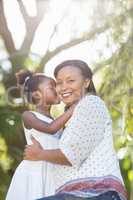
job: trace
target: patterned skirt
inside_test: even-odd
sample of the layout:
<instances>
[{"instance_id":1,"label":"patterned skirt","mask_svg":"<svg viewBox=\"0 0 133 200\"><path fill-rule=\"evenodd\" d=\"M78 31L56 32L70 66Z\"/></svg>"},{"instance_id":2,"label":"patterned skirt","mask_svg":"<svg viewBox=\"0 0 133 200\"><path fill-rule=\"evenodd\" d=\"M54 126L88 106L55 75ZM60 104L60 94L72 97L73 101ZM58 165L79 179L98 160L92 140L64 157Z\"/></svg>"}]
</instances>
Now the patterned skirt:
<instances>
[{"instance_id":1,"label":"patterned skirt","mask_svg":"<svg viewBox=\"0 0 133 200\"><path fill-rule=\"evenodd\" d=\"M127 193L125 188L119 179L113 176L105 176L107 177L91 178L84 178L73 180L69 182L68 182L62 186L57 190L55 195L47 197L42 198L39 200L127 200Z\"/></svg>"}]
</instances>

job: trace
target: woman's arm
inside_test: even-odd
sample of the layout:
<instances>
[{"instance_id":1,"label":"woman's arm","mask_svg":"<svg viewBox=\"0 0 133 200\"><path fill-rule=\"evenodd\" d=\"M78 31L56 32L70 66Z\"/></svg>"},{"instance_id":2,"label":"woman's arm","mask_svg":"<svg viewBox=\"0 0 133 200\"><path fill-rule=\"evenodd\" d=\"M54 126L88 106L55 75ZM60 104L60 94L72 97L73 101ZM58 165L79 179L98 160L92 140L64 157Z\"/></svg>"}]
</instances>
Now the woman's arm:
<instances>
[{"instance_id":1,"label":"woman's arm","mask_svg":"<svg viewBox=\"0 0 133 200\"><path fill-rule=\"evenodd\" d=\"M66 165L71 166L71 164L65 156L61 151L60 149L50 150L44 150L38 141L36 140L32 137L32 140L33 144L31 145L27 145L24 152L24 159L26 160L30 160L35 161L44 160L49 162L58 164L62 165Z\"/></svg>"},{"instance_id":2,"label":"woman's arm","mask_svg":"<svg viewBox=\"0 0 133 200\"><path fill-rule=\"evenodd\" d=\"M74 107L74 106L70 108L64 113L52 122L50 123L45 122L37 118L32 112L26 111L24 112L22 116L25 127L29 129L33 128L37 130L42 132L46 132L52 134L56 133L58 130L62 128L72 115Z\"/></svg>"}]
</instances>

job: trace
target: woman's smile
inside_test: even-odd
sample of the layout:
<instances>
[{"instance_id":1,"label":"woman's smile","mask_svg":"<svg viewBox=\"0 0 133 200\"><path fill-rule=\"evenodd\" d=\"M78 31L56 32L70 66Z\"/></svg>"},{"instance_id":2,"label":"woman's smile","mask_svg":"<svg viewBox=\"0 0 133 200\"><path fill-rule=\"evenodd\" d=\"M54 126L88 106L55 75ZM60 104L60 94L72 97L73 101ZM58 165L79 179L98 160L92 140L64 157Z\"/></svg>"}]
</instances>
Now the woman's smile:
<instances>
[{"instance_id":1,"label":"woman's smile","mask_svg":"<svg viewBox=\"0 0 133 200\"><path fill-rule=\"evenodd\" d=\"M58 73L57 78L56 76L57 83L56 88L59 95L62 101L67 105L71 105L77 101L85 94L86 90L85 84L85 80L81 73L80 69L77 68L73 66L68 66L66 67L61 69Z\"/></svg>"},{"instance_id":2,"label":"woman's smile","mask_svg":"<svg viewBox=\"0 0 133 200\"><path fill-rule=\"evenodd\" d=\"M72 92L65 92L60 95L64 98L69 97L72 95Z\"/></svg>"}]
</instances>

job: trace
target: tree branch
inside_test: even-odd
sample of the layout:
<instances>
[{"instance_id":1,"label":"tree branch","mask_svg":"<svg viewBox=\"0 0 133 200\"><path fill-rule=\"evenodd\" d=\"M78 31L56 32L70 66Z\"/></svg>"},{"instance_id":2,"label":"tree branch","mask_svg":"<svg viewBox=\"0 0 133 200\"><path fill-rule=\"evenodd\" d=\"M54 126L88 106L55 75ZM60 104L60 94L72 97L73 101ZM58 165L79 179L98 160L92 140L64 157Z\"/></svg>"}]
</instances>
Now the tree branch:
<instances>
[{"instance_id":1,"label":"tree branch","mask_svg":"<svg viewBox=\"0 0 133 200\"><path fill-rule=\"evenodd\" d=\"M52 40L54 36L57 31L59 26L64 19L65 19L68 8L68 5L65 9L64 14L63 12L63 16L60 17L62 18L60 18L58 23L56 23L50 36L48 44L47 50L49 50L49 47Z\"/></svg>"},{"instance_id":2,"label":"tree branch","mask_svg":"<svg viewBox=\"0 0 133 200\"><path fill-rule=\"evenodd\" d=\"M23 3L22 0L17 0L21 13L25 22L25 25L27 25L29 18L30 18ZM27 22L27 23L26 24L26 22Z\"/></svg>"},{"instance_id":3,"label":"tree branch","mask_svg":"<svg viewBox=\"0 0 133 200\"><path fill-rule=\"evenodd\" d=\"M92 39L99 33L101 33L106 30L109 26L109 24L106 24L102 27L94 29L96 30L91 31L88 33L83 35L82 37L75 39L72 40L67 43L64 44L56 48L55 50L51 51L47 51L47 52L42 59L40 64L38 68L37 67L37 71L42 71L44 66L48 61L49 60L56 55L62 51L77 45L83 42L84 42L88 41Z\"/></svg>"},{"instance_id":4,"label":"tree branch","mask_svg":"<svg viewBox=\"0 0 133 200\"><path fill-rule=\"evenodd\" d=\"M0 0L0 33L2 37L4 40L5 46L9 54L11 54L15 52L16 52L16 50L13 39L11 33L8 28L6 19L5 15L4 10L3 0Z\"/></svg>"},{"instance_id":5,"label":"tree branch","mask_svg":"<svg viewBox=\"0 0 133 200\"><path fill-rule=\"evenodd\" d=\"M88 41L92 39L97 35L104 32L109 28L112 26L109 24L113 24L117 20L121 18L122 18L124 22L127 18L127 17L126 13L132 13L133 9L133 8L129 8L131 9L126 10L126 12L114 17L113 16L109 16L106 23L101 27L96 28L88 33L86 33L79 38L75 39L72 40L67 43L64 44L56 48L55 50L51 51L48 50L42 59L39 66L38 65L37 71L43 71L43 68L46 63L53 57L55 56L62 51L77 45L83 42ZM110 62L110 60L107 61ZM98 69L97 67L96 71Z\"/></svg>"},{"instance_id":6,"label":"tree branch","mask_svg":"<svg viewBox=\"0 0 133 200\"><path fill-rule=\"evenodd\" d=\"M39 21L41 21L43 18L45 12L44 12L48 3L48 1L44 0L46 1L42 0L37 0L36 2L37 14L36 19Z\"/></svg>"},{"instance_id":7,"label":"tree branch","mask_svg":"<svg viewBox=\"0 0 133 200\"><path fill-rule=\"evenodd\" d=\"M40 0L37 1L37 15L34 17L29 16L27 13L23 3L22 0L17 0L22 14L23 16L26 27L26 34L23 42L19 51L23 51L22 52L26 51L28 53L30 50L35 34L36 31L40 23L43 18L45 11L44 13L45 2Z\"/></svg>"}]
</instances>

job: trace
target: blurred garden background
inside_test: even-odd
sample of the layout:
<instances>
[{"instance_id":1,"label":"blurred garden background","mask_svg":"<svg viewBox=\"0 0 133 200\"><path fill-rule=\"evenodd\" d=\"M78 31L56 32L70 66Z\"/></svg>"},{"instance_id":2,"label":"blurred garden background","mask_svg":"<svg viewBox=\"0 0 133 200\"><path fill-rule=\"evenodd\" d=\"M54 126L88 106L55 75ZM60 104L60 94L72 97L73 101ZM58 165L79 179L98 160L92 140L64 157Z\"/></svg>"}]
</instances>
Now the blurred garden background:
<instances>
[{"instance_id":1,"label":"blurred garden background","mask_svg":"<svg viewBox=\"0 0 133 200\"><path fill-rule=\"evenodd\" d=\"M63 60L70 59L82 59L88 63L94 73L94 80L98 93L105 101L112 115L114 140L115 146L120 163L121 169L125 184L129 194L129 200L133 200L133 0L50 0L0 0L0 200L4 200L12 176L16 167L21 160L25 142L21 119L21 113L26 109L28 109L28 105L24 104L23 99L16 86L15 73L19 70L24 68L39 72L43 72L50 76L53 76L54 67ZM52 112L55 117L59 115L62 111L58 105L57 107L53 108Z\"/></svg>"}]
</instances>

